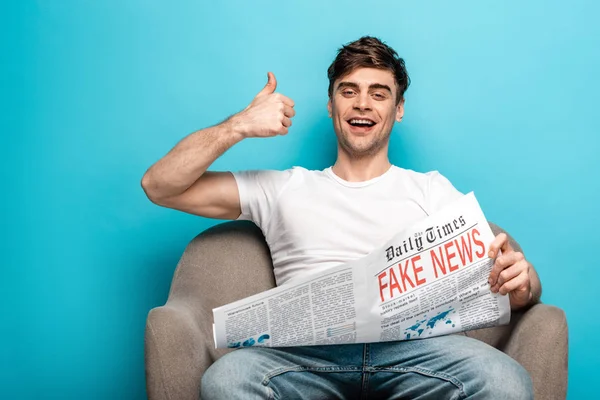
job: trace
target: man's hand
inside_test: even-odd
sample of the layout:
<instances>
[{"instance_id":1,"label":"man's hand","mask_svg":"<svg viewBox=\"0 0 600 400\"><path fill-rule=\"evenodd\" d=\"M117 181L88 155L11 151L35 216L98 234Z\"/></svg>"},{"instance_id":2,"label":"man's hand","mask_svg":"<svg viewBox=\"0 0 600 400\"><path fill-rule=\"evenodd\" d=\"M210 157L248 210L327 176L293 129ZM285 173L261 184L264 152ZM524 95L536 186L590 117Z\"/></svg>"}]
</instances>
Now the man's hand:
<instances>
[{"instance_id":1,"label":"man's hand","mask_svg":"<svg viewBox=\"0 0 600 400\"><path fill-rule=\"evenodd\" d=\"M529 304L533 297L531 279L531 267L529 263L521 252L515 252L509 243L508 236L504 233L500 233L495 239L490 246L488 254L490 258L496 258L488 280L491 286L491 292L498 293L504 295L508 293L512 310L521 308ZM500 250L502 254L498 256Z\"/></svg>"},{"instance_id":2,"label":"man's hand","mask_svg":"<svg viewBox=\"0 0 600 400\"><path fill-rule=\"evenodd\" d=\"M258 93L250 104L244 110L230 118L229 122L233 125L235 129L245 137L270 137L278 135L284 135L288 133L288 129L292 124L291 118L295 115L294 102L287 97L279 93L275 93L277 82L273 73L268 72L268 81L264 88Z\"/></svg>"}]
</instances>

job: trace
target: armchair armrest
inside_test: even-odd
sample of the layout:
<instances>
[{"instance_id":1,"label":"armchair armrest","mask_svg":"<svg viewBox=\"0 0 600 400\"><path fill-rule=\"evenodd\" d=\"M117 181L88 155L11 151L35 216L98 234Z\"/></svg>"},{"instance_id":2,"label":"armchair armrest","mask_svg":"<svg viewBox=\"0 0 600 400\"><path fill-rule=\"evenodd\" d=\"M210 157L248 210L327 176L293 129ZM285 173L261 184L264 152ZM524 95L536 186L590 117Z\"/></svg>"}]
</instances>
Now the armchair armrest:
<instances>
[{"instance_id":1,"label":"armchair armrest","mask_svg":"<svg viewBox=\"0 0 600 400\"><path fill-rule=\"evenodd\" d=\"M536 398L542 399L557 400L566 398L568 372L568 327L564 311L557 307L543 304L537 304L525 312L515 317L512 333L503 350L522 365L532 376Z\"/></svg>"},{"instance_id":2,"label":"armchair armrest","mask_svg":"<svg viewBox=\"0 0 600 400\"><path fill-rule=\"evenodd\" d=\"M539 303L528 309L513 312L509 325L481 329L465 332L466 336L473 337L501 350L521 364L529 373L533 381L535 399L564 400L566 397L568 372L568 331L566 317L564 311L557 307Z\"/></svg>"},{"instance_id":3,"label":"armchair armrest","mask_svg":"<svg viewBox=\"0 0 600 400\"><path fill-rule=\"evenodd\" d=\"M199 324L198 316L207 314L206 310L200 309L195 313L184 303L170 300L166 305L152 309L147 318L145 341L146 371L146 382L149 399L198 399L200 381L203 373L213 361L209 350L212 340L212 331L208 330L208 324Z\"/></svg>"},{"instance_id":4,"label":"armchair armrest","mask_svg":"<svg viewBox=\"0 0 600 400\"><path fill-rule=\"evenodd\" d=\"M201 378L207 368L230 349L214 349L212 325L213 321L212 309L269 289L275 286L270 253L260 229L252 223L244 221L234 221L217 225L199 234L187 247L175 271L168 299L165 305L151 310L147 319L145 344L146 366L146 384L149 399L199 399Z\"/></svg>"}]
</instances>

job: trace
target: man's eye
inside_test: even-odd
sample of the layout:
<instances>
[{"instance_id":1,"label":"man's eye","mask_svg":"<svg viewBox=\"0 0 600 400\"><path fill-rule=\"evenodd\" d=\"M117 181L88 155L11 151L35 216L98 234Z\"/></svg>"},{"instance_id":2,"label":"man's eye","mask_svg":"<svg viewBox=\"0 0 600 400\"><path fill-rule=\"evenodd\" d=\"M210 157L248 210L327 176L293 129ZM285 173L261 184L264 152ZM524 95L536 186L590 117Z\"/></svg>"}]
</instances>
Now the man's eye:
<instances>
[{"instance_id":1,"label":"man's eye","mask_svg":"<svg viewBox=\"0 0 600 400\"><path fill-rule=\"evenodd\" d=\"M375 97L378 99L385 99L385 95L381 93L375 93L374 96Z\"/></svg>"},{"instance_id":2,"label":"man's eye","mask_svg":"<svg viewBox=\"0 0 600 400\"><path fill-rule=\"evenodd\" d=\"M355 93L351 90L345 90L341 93L344 95L351 95Z\"/></svg>"}]
</instances>

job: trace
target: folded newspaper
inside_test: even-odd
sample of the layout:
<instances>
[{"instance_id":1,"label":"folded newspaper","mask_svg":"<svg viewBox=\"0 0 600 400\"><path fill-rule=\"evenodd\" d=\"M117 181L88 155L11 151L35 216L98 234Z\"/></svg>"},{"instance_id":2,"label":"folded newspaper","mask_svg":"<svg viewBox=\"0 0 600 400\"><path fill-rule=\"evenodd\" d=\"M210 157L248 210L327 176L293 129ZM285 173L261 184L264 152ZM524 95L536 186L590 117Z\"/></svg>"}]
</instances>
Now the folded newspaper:
<instances>
[{"instance_id":1,"label":"folded newspaper","mask_svg":"<svg viewBox=\"0 0 600 400\"><path fill-rule=\"evenodd\" d=\"M233 348L255 346L275 347L379 342L426 338L479 328L507 324L510 319L510 306L508 296L491 292L488 279L494 261L486 255L494 236L472 191L435 214L423 219L395 236L381 247L362 258L214 309L214 339L216 348Z\"/></svg>"}]
</instances>

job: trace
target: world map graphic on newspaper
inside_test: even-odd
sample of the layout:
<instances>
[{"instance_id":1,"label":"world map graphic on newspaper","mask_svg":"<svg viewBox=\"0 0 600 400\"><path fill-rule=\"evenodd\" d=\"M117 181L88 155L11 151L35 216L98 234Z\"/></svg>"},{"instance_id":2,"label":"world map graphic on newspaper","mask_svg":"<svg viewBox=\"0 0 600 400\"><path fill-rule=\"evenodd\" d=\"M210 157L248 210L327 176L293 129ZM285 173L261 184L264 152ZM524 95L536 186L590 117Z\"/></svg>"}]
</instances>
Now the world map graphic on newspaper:
<instances>
[{"instance_id":1,"label":"world map graphic on newspaper","mask_svg":"<svg viewBox=\"0 0 600 400\"><path fill-rule=\"evenodd\" d=\"M450 307L448 310L441 312L434 316L429 318L425 315L423 315L423 319L418 320L411 326L404 330L405 339L420 337L424 337L428 335L432 335L435 331L445 324L455 326L451 318L456 312L454 308Z\"/></svg>"}]
</instances>

